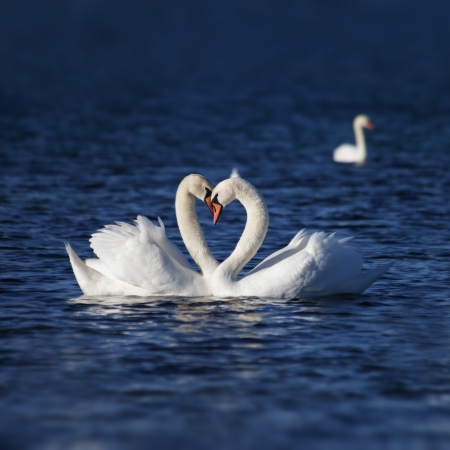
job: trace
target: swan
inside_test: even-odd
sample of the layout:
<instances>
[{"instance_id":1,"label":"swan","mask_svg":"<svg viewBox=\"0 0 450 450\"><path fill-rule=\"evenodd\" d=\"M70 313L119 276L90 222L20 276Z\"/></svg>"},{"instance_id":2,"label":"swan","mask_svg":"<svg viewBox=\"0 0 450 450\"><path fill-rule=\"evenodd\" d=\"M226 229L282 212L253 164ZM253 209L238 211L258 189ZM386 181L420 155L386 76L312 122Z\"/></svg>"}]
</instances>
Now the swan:
<instances>
[{"instance_id":1,"label":"swan","mask_svg":"<svg viewBox=\"0 0 450 450\"><path fill-rule=\"evenodd\" d=\"M356 146L349 144L342 144L334 150L333 159L335 162L348 163L364 163L366 159L366 148L365 139L363 131L363 127L371 130L375 129L369 118L365 115L359 115L354 118L353 125L356 142Z\"/></svg>"},{"instance_id":2,"label":"swan","mask_svg":"<svg viewBox=\"0 0 450 450\"><path fill-rule=\"evenodd\" d=\"M244 297L253 296L271 298L288 298L322 296L345 293L362 293L389 269L393 262L378 267L367 271L362 271L362 256L347 242L353 238L339 238L335 233L315 232L303 230L298 233L287 246L269 256L244 277L238 280L238 274L258 250L264 239L268 228L269 216L266 203L255 187L242 178L230 178L219 183L212 192L213 222L216 224L224 207L235 199L240 201L247 211L247 221L242 235L234 251L214 272L211 282L213 295L219 297Z\"/></svg>"},{"instance_id":3,"label":"swan","mask_svg":"<svg viewBox=\"0 0 450 450\"><path fill-rule=\"evenodd\" d=\"M127 295L148 296L152 295L195 296L211 295L210 279L218 264L210 252L199 224L195 208L195 196L211 207L211 193L213 188L210 182L200 175L190 174L182 180L177 190L175 203L177 220L181 236L188 251L201 270L201 274L195 271L182 253L166 236L163 222L158 218L160 226L156 226L146 217L138 216L135 225L119 222L114 225L108 225L93 235L90 240L92 249L98 258L87 259L83 262L68 243L66 247L75 276L82 291L87 295Z\"/></svg>"}]
</instances>

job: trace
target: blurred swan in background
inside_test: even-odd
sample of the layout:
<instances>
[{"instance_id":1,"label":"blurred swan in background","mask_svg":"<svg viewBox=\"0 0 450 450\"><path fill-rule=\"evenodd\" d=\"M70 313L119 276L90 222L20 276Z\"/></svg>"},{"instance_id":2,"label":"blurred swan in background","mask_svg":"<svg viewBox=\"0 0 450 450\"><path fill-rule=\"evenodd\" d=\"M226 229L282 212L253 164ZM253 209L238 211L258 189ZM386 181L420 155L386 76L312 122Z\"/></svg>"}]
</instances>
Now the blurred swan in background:
<instances>
[{"instance_id":1,"label":"blurred swan in background","mask_svg":"<svg viewBox=\"0 0 450 450\"><path fill-rule=\"evenodd\" d=\"M365 163L367 153L366 150L366 146L363 128L366 128L370 130L374 129L373 125L370 120L366 115L359 115L354 118L353 125L356 142L356 146L349 144L342 144L334 150L333 159L335 162L348 163Z\"/></svg>"},{"instance_id":2,"label":"blurred swan in background","mask_svg":"<svg viewBox=\"0 0 450 450\"><path fill-rule=\"evenodd\" d=\"M135 225L119 222L114 225L108 225L93 235L90 240L92 249L98 258L87 259L84 263L78 256L68 243L66 247L75 276L82 291L87 295L130 295L145 296L154 295L203 296L211 294L210 279L218 264L212 255L204 238L195 209L195 196L206 203L211 210L212 185L208 180L199 175L192 174L184 178L178 187L175 204L177 220L181 236L188 251L201 270L202 274L195 271L182 253L166 236L163 222L159 219L159 228L144 216L138 216Z\"/></svg>"},{"instance_id":3,"label":"blurred swan in background","mask_svg":"<svg viewBox=\"0 0 450 450\"><path fill-rule=\"evenodd\" d=\"M335 233L315 232L303 230L298 233L287 246L269 256L244 277L238 280L238 274L257 252L266 235L269 219L266 203L255 187L241 178L230 178L219 183L212 193L213 221L217 222L224 207L236 199L240 201L247 211L247 221L242 235L233 253L219 265L212 277L211 283L213 295L223 297L253 296L275 298L288 298L322 296L344 293L362 293L389 269L393 262L362 272L363 263L361 254L346 242L353 238L338 238Z\"/></svg>"},{"instance_id":4,"label":"blurred swan in background","mask_svg":"<svg viewBox=\"0 0 450 450\"><path fill-rule=\"evenodd\" d=\"M237 168L235 167L234 167L231 172L230 177L231 178L240 178L240 175Z\"/></svg>"}]
</instances>

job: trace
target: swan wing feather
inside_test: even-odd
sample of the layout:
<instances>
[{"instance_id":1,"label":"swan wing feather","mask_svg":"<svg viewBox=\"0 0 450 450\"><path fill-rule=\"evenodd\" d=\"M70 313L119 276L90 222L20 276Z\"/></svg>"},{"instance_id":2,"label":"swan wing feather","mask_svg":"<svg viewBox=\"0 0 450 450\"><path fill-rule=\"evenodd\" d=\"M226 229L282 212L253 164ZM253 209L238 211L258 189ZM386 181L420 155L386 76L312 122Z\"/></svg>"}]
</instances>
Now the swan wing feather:
<instances>
[{"instance_id":1,"label":"swan wing feather","mask_svg":"<svg viewBox=\"0 0 450 450\"><path fill-rule=\"evenodd\" d=\"M266 258L253 269L249 273L248 275L253 274L259 271L267 268L279 263L283 260L304 249L306 246L313 232L303 229L296 234L289 244L285 247L273 253Z\"/></svg>"},{"instance_id":2,"label":"swan wing feather","mask_svg":"<svg viewBox=\"0 0 450 450\"><path fill-rule=\"evenodd\" d=\"M294 239L299 242L298 251L287 250L290 244L277 256L271 255L272 260L280 259L274 263L264 265L264 261L259 265L263 267L259 270L248 275L240 281L255 292L263 290L263 296L282 298L292 298L298 296L307 296L328 295L343 292L349 292L356 293L361 292L368 287L385 272L387 268L375 278L369 276L371 283L357 283L353 281L359 277L366 279L361 269L363 264L362 256L354 246L348 244L351 238L341 238L334 233L316 232L309 234L304 229ZM307 240L306 245L301 245Z\"/></svg>"},{"instance_id":3,"label":"swan wing feather","mask_svg":"<svg viewBox=\"0 0 450 450\"><path fill-rule=\"evenodd\" d=\"M168 293L176 294L177 288L192 282L197 273L192 269L188 261L177 247L166 237L164 227L161 220L159 227L153 224L150 220L143 216L138 216L134 225L117 221L115 225L108 225L93 234L90 240L91 247L96 255L114 278L132 285L141 287L151 294Z\"/></svg>"}]
</instances>

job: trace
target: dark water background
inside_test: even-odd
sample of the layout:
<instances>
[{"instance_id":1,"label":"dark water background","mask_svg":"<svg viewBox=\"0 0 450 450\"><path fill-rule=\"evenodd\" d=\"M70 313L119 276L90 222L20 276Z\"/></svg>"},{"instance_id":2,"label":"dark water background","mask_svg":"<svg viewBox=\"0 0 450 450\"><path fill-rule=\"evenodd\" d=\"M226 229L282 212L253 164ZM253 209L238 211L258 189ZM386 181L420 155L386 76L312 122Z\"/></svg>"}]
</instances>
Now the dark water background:
<instances>
[{"instance_id":1,"label":"dark water background","mask_svg":"<svg viewBox=\"0 0 450 450\"><path fill-rule=\"evenodd\" d=\"M447 2L393 1L346 1L136 2L80 1L58 2L3 1L0 6L0 430L2 448L69 449L168 448L233 449L256 448L429 449L448 448L450 437L450 74L450 10ZM271 220L267 238L251 266L286 243L303 227L353 234L365 254L366 268L397 258L392 270L362 295L288 301L137 298L82 298L62 243L68 240L83 259L92 256L88 243L89 235L106 223L133 219L139 214L164 220L168 236L184 250L175 222L174 197L179 181L191 172L205 174L215 184L227 177L234 166L265 195ZM204 205L197 205L200 219L215 256L224 260L234 247L246 220L242 206L231 204L215 228ZM332 149L353 139L351 119L362 111L370 116L377 129L367 135L369 160L363 167L333 164Z\"/></svg>"}]
</instances>

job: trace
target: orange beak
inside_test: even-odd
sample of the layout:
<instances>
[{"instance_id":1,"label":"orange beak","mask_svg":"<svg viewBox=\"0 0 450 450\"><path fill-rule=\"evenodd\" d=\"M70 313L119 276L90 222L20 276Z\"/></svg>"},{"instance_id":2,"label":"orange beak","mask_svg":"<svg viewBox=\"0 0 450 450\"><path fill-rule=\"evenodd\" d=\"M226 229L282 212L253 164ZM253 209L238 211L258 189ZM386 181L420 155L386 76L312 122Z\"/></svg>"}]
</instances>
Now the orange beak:
<instances>
[{"instance_id":1,"label":"orange beak","mask_svg":"<svg viewBox=\"0 0 450 450\"><path fill-rule=\"evenodd\" d=\"M370 121L366 124L366 128L367 128L372 131L374 130L374 126Z\"/></svg>"},{"instance_id":2,"label":"orange beak","mask_svg":"<svg viewBox=\"0 0 450 450\"><path fill-rule=\"evenodd\" d=\"M219 203L212 203L213 211L213 221L214 225L216 224L220 216L223 209L223 206Z\"/></svg>"},{"instance_id":3,"label":"orange beak","mask_svg":"<svg viewBox=\"0 0 450 450\"><path fill-rule=\"evenodd\" d=\"M211 195L205 197L204 201L207 205L210 211L213 215L214 217L214 209L211 200Z\"/></svg>"}]
</instances>

